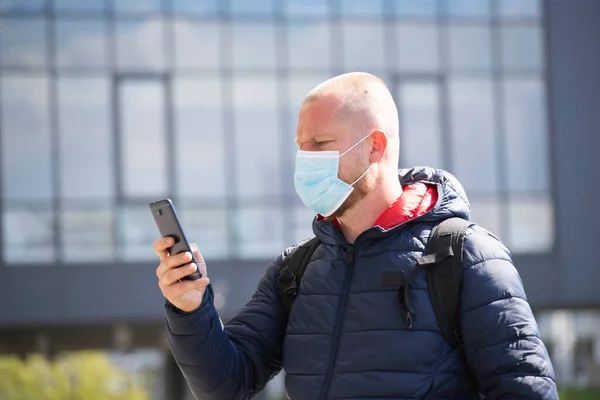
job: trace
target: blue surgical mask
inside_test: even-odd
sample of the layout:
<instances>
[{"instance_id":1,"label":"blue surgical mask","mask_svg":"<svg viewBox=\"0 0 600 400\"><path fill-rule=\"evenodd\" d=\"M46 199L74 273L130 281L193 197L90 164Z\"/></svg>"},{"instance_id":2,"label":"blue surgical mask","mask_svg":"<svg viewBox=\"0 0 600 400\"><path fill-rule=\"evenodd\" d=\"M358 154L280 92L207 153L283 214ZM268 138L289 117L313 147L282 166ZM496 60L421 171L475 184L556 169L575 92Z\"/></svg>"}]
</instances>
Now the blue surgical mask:
<instances>
[{"instance_id":1,"label":"blue surgical mask","mask_svg":"<svg viewBox=\"0 0 600 400\"><path fill-rule=\"evenodd\" d=\"M296 191L305 205L321 215L327 217L331 215L341 206L354 190L353 185L363 178L372 166L372 163L363 174L351 184L345 182L338 178L339 158L346 154L371 135L367 135L343 153L339 155L339 151L308 151L298 150L296 158L296 162L294 179Z\"/></svg>"}]
</instances>

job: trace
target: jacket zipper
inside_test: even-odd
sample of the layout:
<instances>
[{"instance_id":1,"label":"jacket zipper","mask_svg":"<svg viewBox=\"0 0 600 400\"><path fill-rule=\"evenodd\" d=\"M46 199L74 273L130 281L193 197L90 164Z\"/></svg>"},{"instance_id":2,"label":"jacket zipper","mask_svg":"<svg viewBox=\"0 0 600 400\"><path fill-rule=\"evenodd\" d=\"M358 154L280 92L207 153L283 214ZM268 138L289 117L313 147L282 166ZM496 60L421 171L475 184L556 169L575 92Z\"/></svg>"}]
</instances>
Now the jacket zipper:
<instances>
[{"instance_id":1,"label":"jacket zipper","mask_svg":"<svg viewBox=\"0 0 600 400\"><path fill-rule=\"evenodd\" d=\"M334 327L333 344L326 373L326 379L320 399L325 400L326 398L333 374L333 370L337 356L339 345L339 333L346 307L351 278L352 278L354 265L354 249L351 243L346 250L346 260L350 265L350 266L345 275L344 286L342 297L338 306L338 310Z\"/></svg>"}]
</instances>

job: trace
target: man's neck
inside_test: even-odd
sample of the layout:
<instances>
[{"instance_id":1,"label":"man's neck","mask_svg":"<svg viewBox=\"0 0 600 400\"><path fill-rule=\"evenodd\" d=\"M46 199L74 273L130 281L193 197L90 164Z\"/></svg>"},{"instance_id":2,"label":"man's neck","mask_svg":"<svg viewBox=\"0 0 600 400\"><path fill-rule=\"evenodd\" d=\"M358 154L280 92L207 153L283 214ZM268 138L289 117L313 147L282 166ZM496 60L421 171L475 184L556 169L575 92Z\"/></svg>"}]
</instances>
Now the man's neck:
<instances>
[{"instance_id":1,"label":"man's neck","mask_svg":"<svg viewBox=\"0 0 600 400\"><path fill-rule=\"evenodd\" d=\"M347 210L343 215L337 219L340 231L349 243L353 244L357 237L364 231L372 227L382 213L394 203L402 195L402 188L398 180L384 184L385 190L372 192L363 199L351 209Z\"/></svg>"}]
</instances>

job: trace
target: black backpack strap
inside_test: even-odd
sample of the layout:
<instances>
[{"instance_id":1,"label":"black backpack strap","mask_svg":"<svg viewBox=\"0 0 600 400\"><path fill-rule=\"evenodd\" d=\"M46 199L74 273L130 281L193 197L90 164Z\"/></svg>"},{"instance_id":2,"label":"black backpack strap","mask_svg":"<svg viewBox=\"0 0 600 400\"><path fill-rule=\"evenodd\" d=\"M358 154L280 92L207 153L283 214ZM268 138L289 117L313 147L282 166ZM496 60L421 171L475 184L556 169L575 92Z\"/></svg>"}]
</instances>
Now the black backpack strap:
<instances>
[{"instance_id":1,"label":"black backpack strap","mask_svg":"<svg viewBox=\"0 0 600 400\"><path fill-rule=\"evenodd\" d=\"M321 243L319 239L315 237L298 246L284 259L278 280L278 285L279 295L287 316L289 316L293 302L297 294L300 283L307 266L311 259L313 253Z\"/></svg>"},{"instance_id":2,"label":"black backpack strap","mask_svg":"<svg viewBox=\"0 0 600 400\"><path fill-rule=\"evenodd\" d=\"M426 267L427 284L430 298L444 337L448 344L454 347L462 345L460 325L460 304L462 283L463 253L464 238L467 230L473 223L460 218L451 218L443 221L434 227L429 237L427 248L427 255L417 258L416 262L419 267Z\"/></svg>"}]
</instances>

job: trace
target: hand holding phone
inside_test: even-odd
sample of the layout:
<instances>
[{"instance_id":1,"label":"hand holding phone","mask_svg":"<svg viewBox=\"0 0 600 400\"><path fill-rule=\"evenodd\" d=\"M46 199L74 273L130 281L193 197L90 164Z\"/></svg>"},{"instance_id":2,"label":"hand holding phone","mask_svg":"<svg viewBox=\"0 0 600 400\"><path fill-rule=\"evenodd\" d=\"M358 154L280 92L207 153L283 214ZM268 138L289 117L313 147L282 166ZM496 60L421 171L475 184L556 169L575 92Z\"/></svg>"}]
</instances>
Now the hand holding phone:
<instances>
[{"instance_id":1,"label":"hand holding phone","mask_svg":"<svg viewBox=\"0 0 600 400\"><path fill-rule=\"evenodd\" d=\"M172 202L166 199L149 204L160 232L163 237L154 243L154 249L161 261L155 273L159 279L158 283L163 295L169 302L182 311L189 312L193 311L199 307L202 301L206 288L210 282L206 274L206 265L197 247L188 243L176 215Z\"/></svg>"}]
</instances>

